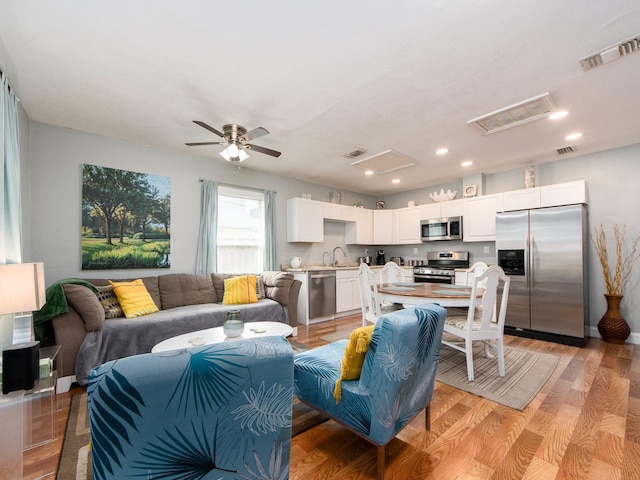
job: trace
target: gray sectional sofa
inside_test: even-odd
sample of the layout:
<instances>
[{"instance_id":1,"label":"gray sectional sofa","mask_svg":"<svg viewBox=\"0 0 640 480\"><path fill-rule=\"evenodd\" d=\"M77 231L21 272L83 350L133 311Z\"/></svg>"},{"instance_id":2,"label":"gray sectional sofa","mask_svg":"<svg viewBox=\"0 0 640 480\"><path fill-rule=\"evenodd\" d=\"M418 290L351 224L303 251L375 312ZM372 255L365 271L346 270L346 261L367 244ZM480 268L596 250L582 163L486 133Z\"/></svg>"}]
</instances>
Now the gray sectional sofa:
<instances>
[{"instance_id":1,"label":"gray sectional sofa","mask_svg":"<svg viewBox=\"0 0 640 480\"><path fill-rule=\"evenodd\" d=\"M287 323L297 331L297 303L301 283L293 279L292 273L272 271L259 274L265 286L265 298L256 303L237 305L223 305L224 280L236 275L224 274L170 274L141 278L158 308L158 312L135 318L119 318L105 319L105 311L96 294L86 286L70 283L63 286L68 306L68 311L52 319L55 343L61 345L62 365L61 377L75 376L79 385L86 385L90 369L108 361L138 354L150 352L154 345L170 337L203 329L221 326L229 310L239 309L244 322L261 321L273 321ZM108 285L108 279L86 280L96 286Z\"/></svg>"}]
</instances>

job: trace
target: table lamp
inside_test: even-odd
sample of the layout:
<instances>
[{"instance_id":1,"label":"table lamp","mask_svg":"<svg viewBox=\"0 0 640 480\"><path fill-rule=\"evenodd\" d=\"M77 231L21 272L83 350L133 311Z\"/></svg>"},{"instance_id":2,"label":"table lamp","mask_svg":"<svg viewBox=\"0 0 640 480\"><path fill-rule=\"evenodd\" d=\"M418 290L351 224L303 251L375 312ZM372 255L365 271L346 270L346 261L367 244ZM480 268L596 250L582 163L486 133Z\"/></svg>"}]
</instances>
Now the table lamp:
<instances>
[{"instance_id":1,"label":"table lamp","mask_svg":"<svg viewBox=\"0 0 640 480\"><path fill-rule=\"evenodd\" d=\"M34 341L33 334L32 312L41 308L45 303L44 270L43 263L23 263L21 264L0 264L0 314L14 314L13 321L13 344L3 350L3 364L2 389L5 394L15 390L32 389L39 375L39 342Z\"/></svg>"}]
</instances>

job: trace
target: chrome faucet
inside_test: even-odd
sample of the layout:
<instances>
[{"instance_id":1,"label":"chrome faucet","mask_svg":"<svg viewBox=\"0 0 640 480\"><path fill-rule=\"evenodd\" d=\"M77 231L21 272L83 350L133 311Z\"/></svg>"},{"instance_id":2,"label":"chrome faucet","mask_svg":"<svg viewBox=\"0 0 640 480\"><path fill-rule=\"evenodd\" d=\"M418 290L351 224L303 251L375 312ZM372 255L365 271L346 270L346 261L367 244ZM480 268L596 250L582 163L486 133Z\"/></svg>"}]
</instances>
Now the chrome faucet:
<instances>
[{"instance_id":1,"label":"chrome faucet","mask_svg":"<svg viewBox=\"0 0 640 480\"><path fill-rule=\"evenodd\" d=\"M341 250L345 258L347 257L347 253L346 252L341 246L338 246L334 248L332 254L332 266L337 266L338 262L338 261L336 258L336 250L339 249Z\"/></svg>"},{"instance_id":2,"label":"chrome faucet","mask_svg":"<svg viewBox=\"0 0 640 480\"><path fill-rule=\"evenodd\" d=\"M324 251L322 255L322 265L325 266L330 266L331 264L331 255L328 251ZM325 255L329 256L330 258L329 262L325 263Z\"/></svg>"}]
</instances>

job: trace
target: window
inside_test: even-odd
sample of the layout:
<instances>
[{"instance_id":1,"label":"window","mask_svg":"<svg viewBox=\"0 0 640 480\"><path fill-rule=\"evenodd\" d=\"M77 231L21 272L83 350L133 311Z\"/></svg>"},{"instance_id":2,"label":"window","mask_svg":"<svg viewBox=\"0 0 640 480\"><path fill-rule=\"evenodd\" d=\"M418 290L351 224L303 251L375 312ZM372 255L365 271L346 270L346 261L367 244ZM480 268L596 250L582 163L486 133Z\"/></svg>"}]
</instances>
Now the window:
<instances>
[{"instance_id":1,"label":"window","mask_svg":"<svg viewBox=\"0 0 640 480\"><path fill-rule=\"evenodd\" d=\"M264 196L262 192L227 186L218 186L217 266L217 271L227 273L260 273L264 268L265 227Z\"/></svg>"}]
</instances>

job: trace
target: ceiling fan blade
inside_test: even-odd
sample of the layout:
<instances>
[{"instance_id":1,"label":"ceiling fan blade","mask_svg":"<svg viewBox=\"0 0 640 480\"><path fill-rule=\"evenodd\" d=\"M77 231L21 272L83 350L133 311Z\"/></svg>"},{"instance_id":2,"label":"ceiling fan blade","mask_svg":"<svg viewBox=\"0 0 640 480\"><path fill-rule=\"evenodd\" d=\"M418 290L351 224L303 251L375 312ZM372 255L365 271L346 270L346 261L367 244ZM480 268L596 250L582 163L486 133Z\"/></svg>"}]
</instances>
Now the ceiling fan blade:
<instances>
[{"instance_id":1,"label":"ceiling fan blade","mask_svg":"<svg viewBox=\"0 0 640 480\"><path fill-rule=\"evenodd\" d=\"M198 125L206 129L219 136L224 138L224 134L220 132L214 128L201 121L194 120L193 122Z\"/></svg>"},{"instance_id":2,"label":"ceiling fan blade","mask_svg":"<svg viewBox=\"0 0 640 480\"><path fill-rule=\"evenodd\" d=\"M275 157L279 157L282 153L280 152L260 146L248 144L243 145L248 149Z\"/></svg>"},{"instance_id":3,"label":"ceiling fan blade","mask_svg":"<svg viewBox=\"0 0 640 480\"><path fill-rule=\"evenodd\" d=\"M193 146L212 145L224 145L228 142L192 142L188 143L185 143L185 145L189 146Z\"/></svg>"},{"instance_id":4,"label":"ceiling fan blade","mask_svg":"<svg viewBox=\"0 0 640 480\"><path fill-rule=\"evenodd\" d=\"M249 141L256 138L266 135L270 133L269 131L262 127L258 127L241 136L241 141Z\"/></svg>"}]
</instances>

